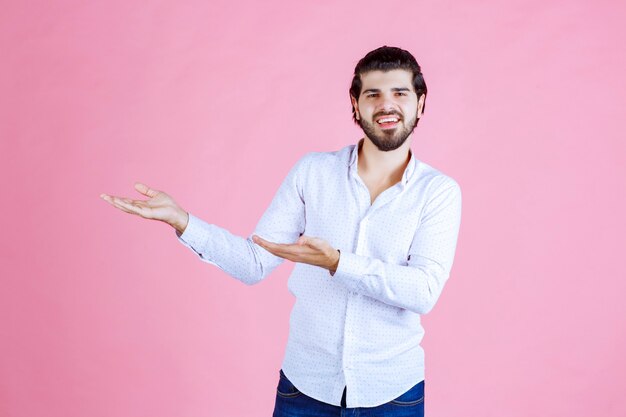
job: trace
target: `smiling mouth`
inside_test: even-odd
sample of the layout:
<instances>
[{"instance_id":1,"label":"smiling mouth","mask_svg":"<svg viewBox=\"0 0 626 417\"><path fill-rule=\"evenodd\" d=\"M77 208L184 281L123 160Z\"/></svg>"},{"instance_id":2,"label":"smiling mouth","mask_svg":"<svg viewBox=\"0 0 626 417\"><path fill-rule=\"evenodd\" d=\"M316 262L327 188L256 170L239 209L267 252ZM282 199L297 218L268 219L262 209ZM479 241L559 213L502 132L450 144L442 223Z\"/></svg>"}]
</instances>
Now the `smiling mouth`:
<instances>
[{"instance_id":1,"label":"smiling mouth","mask_svg":"<svg viewBox=\"0 0 626 417\"><path fill-rule=\"evenodd\" d=\"M401 119L395 116L384 116L376 120L376 123L383 129L395 128L399 123Z\"/></svg>"}]
</instances>

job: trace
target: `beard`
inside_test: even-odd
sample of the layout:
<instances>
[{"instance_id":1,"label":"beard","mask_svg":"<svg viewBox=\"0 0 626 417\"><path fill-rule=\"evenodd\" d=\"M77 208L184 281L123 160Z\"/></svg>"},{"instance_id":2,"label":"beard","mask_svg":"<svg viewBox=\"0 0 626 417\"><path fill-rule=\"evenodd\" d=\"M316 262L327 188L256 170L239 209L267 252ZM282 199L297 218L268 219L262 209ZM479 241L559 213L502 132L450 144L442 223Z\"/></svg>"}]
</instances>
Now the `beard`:
<instances>
[{"instance_id":1,"label":"beard","mask_svg":"<svg viewBox=\"0 0 626 417\"><path fill-rule=\"evenodd\" d=\"M419 120L416 114L413 118L406 121L402 118L400 120L398 124L399 126L393 129L381 129L375 121L370 122L363 120L358 120L360 126L366 135L377 148L381 151L391 151L401 147L414 130ZM375 120L378 116L387 115L387 114L378 114L371 118ZM400 116L394 112L388 115Z\"/></svg>"}]
</instances>

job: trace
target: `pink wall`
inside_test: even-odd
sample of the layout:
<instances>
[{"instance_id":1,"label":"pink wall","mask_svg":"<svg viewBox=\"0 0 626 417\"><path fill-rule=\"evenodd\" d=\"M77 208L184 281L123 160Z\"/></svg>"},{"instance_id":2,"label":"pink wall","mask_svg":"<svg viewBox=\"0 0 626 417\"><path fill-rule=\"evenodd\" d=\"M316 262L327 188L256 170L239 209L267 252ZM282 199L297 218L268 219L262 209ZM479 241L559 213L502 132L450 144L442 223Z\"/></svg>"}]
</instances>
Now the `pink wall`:
<instances>
[{"instance_id":1,"label":"pink wall","mask_svg":"<svg viewBox=\"0 0 626 417\"><path fill-rule=\"evenodd\" d=\"M0 15L0 178L3 233L0 242L0 417L87 416L265 416L271 413L293 299L287 291L288 262L259 286L247 287L199 260L175 239L173 228L119 212L98 197L102 192L139 198L131 185L138 180L171 193L186 210L243 236L250 233L288 169L305 152L337 149L357 141L361 132L352 124L347 92L353 66L365 52L387 43L411 50L423 67L430 92L424 117L412 142L415 155L459 180L464 192L463 219L453 274L435 310L425 318L428 416L624 416L623 388L626 369L624 242L626 223L624 144L626 6L616 1L379 1L217 2L64 1L6 2Z\"/></svg>"}]
</instances>

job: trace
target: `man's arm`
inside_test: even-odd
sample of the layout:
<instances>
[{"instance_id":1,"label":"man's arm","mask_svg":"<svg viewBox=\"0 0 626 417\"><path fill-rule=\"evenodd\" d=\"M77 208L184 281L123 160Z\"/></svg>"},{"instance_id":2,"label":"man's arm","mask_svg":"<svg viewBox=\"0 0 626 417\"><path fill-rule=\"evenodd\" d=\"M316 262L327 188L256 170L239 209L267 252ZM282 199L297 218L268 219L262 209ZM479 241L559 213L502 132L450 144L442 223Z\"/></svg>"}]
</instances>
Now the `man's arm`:
<instances>
[{"instance_id":1,"label":"man's arm","mask_svg":"<svg viewBox=\"0 0 626 417\"><path fill-rule=\"evenodd\" d=\"M461 218L461 189L454 180L452 186L448 185L431 199L424 209L423 218L414 236L406 265L400 265L384 262L378 259L341 251L337 268L331 279L343 284L351 290L376 299L391 305L407 309L420 314L426 314L433 308L449 276L454 257Z\"/></svg>"},{"instance_id":2,"label":"man's arm","mask_svg":"<svg viewBox=\"0 0 626 417\"><path fill-rule=\"evenodd\" d=\"M281 263L285 260L266 251L252 241L252 235L257 234L269 240L280 242L293 242L304 232L305 220L303 191L300 180L302 171L305 167L307 160L305 155L293 166L279 188L273 199L256 226L255 232L246 238L235 235L223 228L206 222L190 213L187 226L182 234L177 230L176 235L179 241L196 253L202 261L212 264L245 284L252 285L259 282Z\"/></svg>"}]
</instances>

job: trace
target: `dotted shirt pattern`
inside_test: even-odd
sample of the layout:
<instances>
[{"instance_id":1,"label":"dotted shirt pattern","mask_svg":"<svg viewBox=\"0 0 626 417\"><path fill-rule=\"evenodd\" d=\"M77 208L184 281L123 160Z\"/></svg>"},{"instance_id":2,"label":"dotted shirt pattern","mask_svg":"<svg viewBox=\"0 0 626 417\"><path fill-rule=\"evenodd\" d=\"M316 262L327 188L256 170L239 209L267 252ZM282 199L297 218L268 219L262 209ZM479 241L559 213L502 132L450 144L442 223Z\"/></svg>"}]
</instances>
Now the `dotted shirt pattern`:
<instances>
[{"instance_id":1,"label":"dotted shirt pattern","mask_svg":"<svg viewBox=\"0 0 626 417\"><path fill-rule=\"evenodd\" d=\"M334 152L311 152L302 157L291 169L252 233L246 238L234 235L227 230L190 214L188 225L182 234L175 232L178 240L207 262L248 285L258 283L284 261L255 244L251 238L254 233L271 242L293 243L303 234L324 239L341 252L337 271L331 275L327 269L297 262L288 280L288 289L297 298L290 317L289 336L281 369L301 392L322 402L339 406L344 387L348 386L346 400L347 407L375 407L398 397L424 378L424 352L420 344L424 334L419 317L433 308L450 274L455 252L461 217L461 189L455 180L411 155L401 181L384 191L371 204L369 191L357 173L359 148L361 141Z\"/></svg>"}]
</instances>

